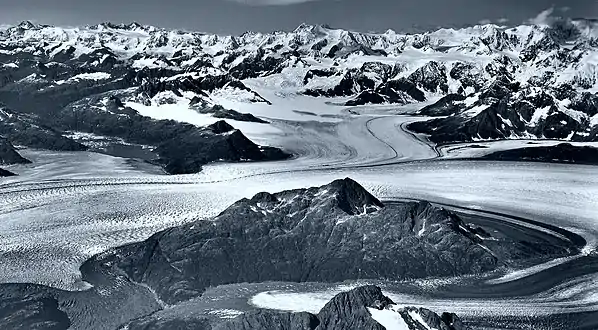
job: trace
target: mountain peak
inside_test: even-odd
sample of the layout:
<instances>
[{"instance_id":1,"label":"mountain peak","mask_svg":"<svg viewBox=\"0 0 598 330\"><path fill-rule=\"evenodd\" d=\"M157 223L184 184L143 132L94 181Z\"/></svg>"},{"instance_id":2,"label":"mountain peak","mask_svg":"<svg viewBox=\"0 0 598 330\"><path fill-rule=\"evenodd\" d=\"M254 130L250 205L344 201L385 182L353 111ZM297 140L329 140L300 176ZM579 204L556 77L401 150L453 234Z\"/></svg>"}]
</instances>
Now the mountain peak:
<instances>
[{"instance_id":1,"label":"mountain peak","mask_svg":"<svg viewBox=\"0 0 598 330\"><path fill-rule=\"evenodd\" d=\"M368 285L357 288L350 291L341 293L337 295L322 308L322 312L318 315L324 318L329 314L337 313L340 308L342 310L347 309L351 312L355 311L351 309L361 309L365 307L372 307L378 309L383 309L388 306L394 304L392 300L384 295L380 287L372 285Z\"/></svg>"},{"instance_id":2,"label":"mountain peak","mask_svg":"<svg viewBox=\"0 0 598 330\"><path fill-rule=\"evenodd\" d=\"M303 23L293 30L293 33L308 32L315 32L325 30L331 30L332 28L327 24L316 24L312 25L312 24Z\"/></svg>"},{"instance_id":3,"label":"mountain peak","mask_svg":"<svg viewBox=\"0 0 598 330\"><path fill-rule=\"evenodd\" d=\"M293 30L293 32L297 33L298 32L304 31L308 31L314 28L314 26L306 23L301 23L298 27Z\"/></svg>"},{"instance_id":4,"label":"mountain peak","mask_svg":"<svg viewBox=\"0 0 598 330\"><path fill-rule=\"evenodd\" d=\"M336 180L329 184L320 188L320 190L328 190L328 192L336 194L339 208L340 208L347 213L352 215L368 213L373 210L380 208L384 206L381 202L358 183L350 178L346 178L341 180Z\"/></svg>"},{"instance_id":5,"label":"mountain peak","mask_svg":"<svg viewBox=\"0 0 598 330\"><path fill-rule=\"evenodd\" d=\"M216 122L208 126L206 126L214 132L214 133L219 134L226 133L235 130L235 128L223 120L220 120Z\"/></svg>"},{"instance_id":6,"label":"mountain peak","mask_svg":"<svg viewBox=\"0 0 598 330\"><path fill-rule=\"evenodd\" d=\"M38 25L28 20L25 20L18 24L17 27L22 29L29 30L38 28Z\"/></svg>"}]
</instances>

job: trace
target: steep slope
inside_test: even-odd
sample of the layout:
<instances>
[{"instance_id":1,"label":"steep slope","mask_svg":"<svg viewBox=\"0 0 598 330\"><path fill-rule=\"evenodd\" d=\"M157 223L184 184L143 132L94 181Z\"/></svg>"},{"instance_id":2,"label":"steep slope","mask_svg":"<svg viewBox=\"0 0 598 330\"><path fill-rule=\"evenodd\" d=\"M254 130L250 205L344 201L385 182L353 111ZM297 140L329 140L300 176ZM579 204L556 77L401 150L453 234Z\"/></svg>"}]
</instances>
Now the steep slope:
<instances>
[{"instance_id":1,"label":"steep slope","mask_svg":"<svg viewBox=\"0 0 598 330\"><path fill-rule=\"evenodd\" d=\"M19 154L11 143L7 140L1 137L0 138L0 165L23 164L30 163L30 161L24 158Z\"/></svg>"},{"instance_id":2,"label":"steep slope","mask_svg":"<svg viewBox=\"0 0 598 330\"><path fill-rule=\"evenodd\" d=\"M460 330L464 327L457 315L450 313L443 313L439 315L429 309L408 307L400 308L390 299L384 295L378 286L362 286L347 292L340 293L334 297L316 314L304 312L298 313L286 313L268 310L259 310L246 312L232 319L222 319L199 313L187 313L182 305L169 306L169 313L177 316L161 318L158 312L137 318L123 310L124 319L136 318L114 328L104 327L108 329L155 330L190 329L201 330L256 330L268 329L277 330L281 329L294 330L344 330L352 326L361 329L374 329L378 330L391 329L401 326L406 330L426 330L433 328L440 330ZM19 284L2 284L0 290L3 299L0 305L0 325L5 329L34 329L65 330L71 327L81 327L81 322L75 318L82 316L70 314L70 306L65 308L60 305L65 299L71 304L88 304L87 292L70 293L40 286ZM385 314L395 317L379 317ZM121 317L120 313L111 317Z\"/></svg>"}]
</instances>

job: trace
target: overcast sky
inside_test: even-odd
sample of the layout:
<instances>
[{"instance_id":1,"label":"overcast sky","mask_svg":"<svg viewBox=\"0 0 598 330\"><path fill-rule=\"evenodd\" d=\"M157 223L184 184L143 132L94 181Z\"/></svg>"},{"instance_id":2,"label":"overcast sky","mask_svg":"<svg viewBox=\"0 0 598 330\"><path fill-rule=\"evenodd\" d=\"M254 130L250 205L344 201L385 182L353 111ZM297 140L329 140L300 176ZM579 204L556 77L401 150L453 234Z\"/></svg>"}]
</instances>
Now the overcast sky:
<instances>
[{"instance_id":1,"label":"overcast sky","mask_svg":"<svg viewBox=\"0 0 598 330\"><path fill-rule=\"evenodd\" d=\"M320 0L129 0L0 0L0 24L14 24L26 19L41 23L66 26L76 26L109 21L118 23L136 21L143 24L225 34L239 34L249 30L253 31L268 32L275 30L291 30L303 22L311 24L329 24L330 26L360 31L384 31L390 28L399 31L407 31L415 25L425 28L444 26L458 26L488 21L508 20L512 24L518 24L537 15L548 8L554 8L553 15L577 17L598 17L598 0Z\"/></svg>"}]
</instances>

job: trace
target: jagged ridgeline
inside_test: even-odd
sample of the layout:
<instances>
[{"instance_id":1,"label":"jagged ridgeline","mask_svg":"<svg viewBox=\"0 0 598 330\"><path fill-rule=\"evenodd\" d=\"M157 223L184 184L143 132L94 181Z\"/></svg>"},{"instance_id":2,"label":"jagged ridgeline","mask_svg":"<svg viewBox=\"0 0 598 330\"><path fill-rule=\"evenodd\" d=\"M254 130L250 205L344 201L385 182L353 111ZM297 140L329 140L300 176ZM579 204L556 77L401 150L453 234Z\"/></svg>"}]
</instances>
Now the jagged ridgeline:
<instances>
[{"instance_id":1,"label":"jagged ridgeline","mask_svg":"<svg viewBox=\"0 0 598 330\"><path fill-rule=\"evenodd\" d=\"M0 134L14 145L57 150L81 150L87 147L72 140L65 132L84 132L121 139L127 143L151 146L156 149L156 160L172 173L196 173L207 162L218 160L256 160L279 159L289 156L276 149L250 146L240 138L214 136L208 132L195 131L185 124L168 121L151 120L139 113L142 108L177 104L217 118L263 123L262 119L242 112L244 107L276 107L280 98L319 98L323 104L343 107L370 104L405 104L440 101L422 110L420 114L439 118L409 125L413 131L429 134L432 141L438 143L518 138L545 138L578 141L596 141L598 132L597 22L590 20L560 20L549 26L531 26L503 27L490 24L458 29L444 29L418 34L403 34L390 31L380 34L350 32L325 26L302 25L292 32L246 33L240 36L223 36L183 31L172 31L137 24L117 25L107 23L81 28L63 28L25 23L0 30L0 98L5 104L0 115ZM217 145L221 151L211 155L206 145ZM245 154L241 150L246 146L254 151ZM172 146L182 146L177 151L168 151Z\"/></svg>"}]
</instances>

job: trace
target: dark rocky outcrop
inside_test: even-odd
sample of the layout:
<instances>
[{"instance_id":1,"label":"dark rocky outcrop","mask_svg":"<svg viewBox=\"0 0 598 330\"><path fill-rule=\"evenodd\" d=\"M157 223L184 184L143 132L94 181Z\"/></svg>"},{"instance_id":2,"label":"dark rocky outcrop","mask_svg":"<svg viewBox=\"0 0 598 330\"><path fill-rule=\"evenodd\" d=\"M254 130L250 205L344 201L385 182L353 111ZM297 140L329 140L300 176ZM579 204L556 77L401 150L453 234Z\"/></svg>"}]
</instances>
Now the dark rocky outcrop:
<instances>
[{"instance_id":1,"label":"dark rocky outcrop","mask_svg":"<svg viewBox=\"0 0 598 330\"><path fill-rule=\"evenodd\" d=\"M207 114L211 114L214 118L229 119L239 121L260 123L267 124L268 122L259 118L258 118L251 114L245 113L241 113L234 110L226 109L221 106L218 105L210 107L193 107L193 109L200 113Z\"/></svg>"},{"instance_id":2,"label":"dark rocky outcrop","mask_svg":"<svg viewBox=\"0 0 598 330\"><path fill-rule=\"evenodd\" d=\"M30 161L24 158L19 154L11 143L7 140L0 137L0 165L23 164L30 163Z\"/></svg>"},{"instance_id":3,"label":"dark rocky outcrop","mask_svg":"<svg viewBox=\"0 0 598 330\"><path fill-rule=\"evenodd\" d=\"M317 328L319 321L315 315L306 312L300 313L285 313L269 311L258 311L244 314L230 321L215 325L212 330L252 330L256 329L271 330L312 330Z\"/></svg>"},{"instance_id":4,"label":"dark rocky outcrop","mask_svg":"<svg viewBox=\"0 0 598 330\"><path fill-rule=\"evenodd\" d=\"M449 94L433 104L422 108L419 112L419 114L427 116L449 116L457 113L462 109L461 105L456 104L456 102L461 102L466 99L463 95L457 94Z\"/></svg>"},{"instance_id":5,"label":"dark rocky outcrop","mask_svg":"<svg viewBox=\"0 0 598 330\"><path fill-rule=\"evenodd\" d=\"M152 74L148 79L142 79L142 83L138 90L150 98L162 92L168 91L178 96L182 96L181 92L192 92L202 97L207 97L209 92L225 88L236 89L251 93L254 97L253 102L261 102L269 104L271 103L249 88L242 82L229 74L223 75L206 75L198 78L191 76L183 76L177 79L171 79L167 80L161 79L161 73L156 76ZM192 104L198 103L192 100Z\"/></svg>"},{"instance_id":6,"label":"dark rocky outcrop","mask_svg":"<svg viewBox=\"0 0 598 330\"><path fill-rule=\"evenodd\" d=\"M206 127L213 131L215 134L221 134L233 131L236 129L225 121L221 120Z\"/></svg>"},{"instance_id":7,"label":"dark rocky outcrop","mask_svg":"<svg viewBox=\"0 0 598 330\"><path fill-rule=\"evenodd\" d=\"M326 304L318 314L318 319L320 320L320 324L317 329L319 330L330 329L347 329L352 328L368 330L382 330L386 329L373 319L367 309L369 307L377 309L385 309L394 302L383 295L380 287L370 286L366 286L339 294Z\"/></svg>"},{"instance_id":8,"label":"dark rocky outcrop","mask_svg":"<svg viewBox=\"0 0 598 330\"><path fill-rule=\"evenodd\" d=\"M337 74L336 70L328 69L312 69L308 71L304 77L303 82L303 84L306 84L315 77L329 77L333 76Z\"/></svg>"},{"instance_id":9,"label":"dark rocky outcrop","mask_svg":"<svg viewBox=\"0 0 598 330\"><path fill-rule=\"evenodd\" d=\"M404 78L389 81L378 88L378 93L383 95L387 97L393 103L398 102L403 99L401 93L402 92L417 101L422 102L426 100L424 93L419 89L415 83L409 80Z\"/></svg>"},{"instance_id":10,"label":"dark rocky outcrop","mask_svg":"<svg viewBox=\"0 0 598 330\"><path fill-rule=\"evenodd\" d=\"M301 282L336 282L351 279L388 279L415 278L432 275L439 276L478 273L494 269L505 262L512 255L529 258L555 254L562 255L569 253L571 248L563 246L547 250L545 243L494 241L485 242L477 236L478 230L466 224L454 214L425 202L393 203L385 206L353 180L345 179L317 188L286 191L277 194L261 193L250 199L240 200L210 221L198 221L158 233L145 241L120 248L108 256L87 261L100 267L116 268L125 272L131 280L144 283L153 288L161 299L171 304L200 295L207 287L242 282L284 281Z\"/></svg>"},{"instance_id":11,"label":"dark rocky outcrop","mask_svg":"<svg viewBox=\"0 0 598 330\"><path fill-rule=\"evenodd\" d=\"M243 59L240 63L233 67L229 71L230 75L235 78L240 80L250 78L254 78L263 75L267 75L280 72L285 67L281 64L285 63L285 59L280 57L266 56L263 49L259 49L256 53Z\"/></svg>"},{"instance_id":12,"label":"dark rocky outcrop","mask_svg":"<svg viewBox=\"0 0 598 330\"><path fill-rule=\"evenodd\" d=\"M383 104L388 101L381 95L373 91L365 91L361 93L355 98L346 102L345 105L348 106L356 106L370 104Z\"/></svg>"},{"instance_id":13,"label":"dark rocky outcrop","mask_svg":"<svg viewBox=\"0 0 598 330\"><path fill-rule=\"evenodd\" d=\"M554 146L542 146L528 147L502 151L492 153L483 157L485 159L494 160L517 161L532 161L547 162L566 163L583 164L598 165L598 149L593 147L585 146L576 146L566 143L562 143Z\"/></svg>"},{"instance_id":14,"label":"dark rocky outcrop","mask_svg":"<svg viewBox=\"0 0 598 330\"><path fill-rule=\"evenodd\" d=\"M208 163L216 161L249 161L278 160L288 158L289 155L276 148L258 146L247 138L238 130L232 131L221 124L207 128L198 127L190 124L167 120L156 120L139 115L134 109L125 106L117 96L110 96L105 106L107 111L90 109L89 104L103 104L106 97L99 97L94 100L87 99L70 105L55 120L55 125L65 130L80 131L106 136L119 137L130 143L155 146L154 152L160 156L155 162L163 166L169 174L184 174L200 172L202 166Z\"/></svg>"},{"instance_id":15,"label":"dark rocky outcrop","mask_svg":"<svg viewBox=\"0 0 598 330\"><path fill-rule=\"evenodd\" d=\"M323 90L321 89L309 89L303 92L305 95L317 97L319 96L330 97L351 96L363 90L375 88L376 82L356 70L351 70L344 74L342 78L337 85L332 88Z\"/></svg>"},{"instance_id":16,"label":"dark rocky outcrop","mask_svg":"<svg viewBox=\"0 0 598 330\"><path fill-rule=\"evenodd\" d=\"M5 177L14 176L17 175L7 170L0 168L0 177Z\"/></svg>"},{"instance_id":17,"label":"dark rocky outcrop","mask_svg":"<svg viewBox=\"0 0 598 330\"><path fill-rule=\"evenodd\" d=\"M181 136L159 144L155 150L160 156L158 163L162 164L167 172L173 174L182 174L195 173L201 171L201 166L214 161L241 161L278 160L288 158L287 154L275 148L264 148L257 145L248 139L238 130L228 131L221 133L222 125L215 130L198 129L190 130ZM268 153L263 151L267 149Z\"/></svg>"},{"instance_id":18,"label":"dark rocky outcrop","mask_svg":"<svg viewBox=\"0 0 598 330\"><path fill-rule=\"evenodd\" d=\"M466 88L470 87L477 91L482 88L485 82L483 78L480 74L482 70L477 66L473 63L464 62L458 62L454 64L449 73L450 77L460 82L462 87Z\"/></svg>"},{"instance_id":19,"label":"dark rocky outcrop","mask_svg":"<svg viewBox=\"0 0 598 330\"><path fill-rule=\"evenodd\" d=\"M359 68L350 69L345 72L338 84L331 88L327 89L307 89L303 94L316 97L319 96L329 97L352 96L357 94L372 93L382 84L386 82L404 69L399 65L392 66L387 64L375 62L366 62ZM307 72L304 78L304 85L316 77L329 77L340 74L335 70L322 70L314 69ZM353 101L354 103L359 101Z\"/></svg>"},{"instance_id":20,"label":"dark rocky outcrop","mask_svg":"<svg viewBox=\"0 0 598 330\"><path fill-rule=\"evenodd\" d=\"M438 92L440 91L444 93L448 93L448 82L446 70L445 66L435 61L431 61L426 64L417 70L409 76L409 80L420 86L425 90L429 92Z\"/></svg>"},{"instance_id":21,"label":"dark rocky outcrop","mask_svg":"<svg viewBox=\"0 0 598 330\"><path fill-rule=\"evenodd\" d=\"M425 95L412 80L404 78L394 80L390 80L382 84L375 90L364 91L354 99L351 100L346 103L347 106L352 106L370 104L380 104L384 103L397 104L407 104L415 102L422 102L426 100Z\"/></svg>"},{"instance_id":22,"label":"dark rocky outcrop","mask_svg":"<svg viewBox=\"0 0 598 330\"><path fill-rule=\"evenodd\" d=\"M410 123L407 127L412 131L429 135L430 140L437 143L469 142L476 140L492 140L535 137L540 138L579 141L595 141L598 127L591 125L588 119L595 111L596 97L588 93L577 94L564 87L559 87L559 96L568 100L569 109L563 109L563 101L559 100L543 88L530 86L523 88L507 75L501 75L487 87L475 94L469 95L473 102L464 102L465 98L460 94L449 94L434 104L423 108L419 113L423 115L446 117L426 121ZM570 115L576 111L579 115Z\"/></svg>"}]
</instances>

